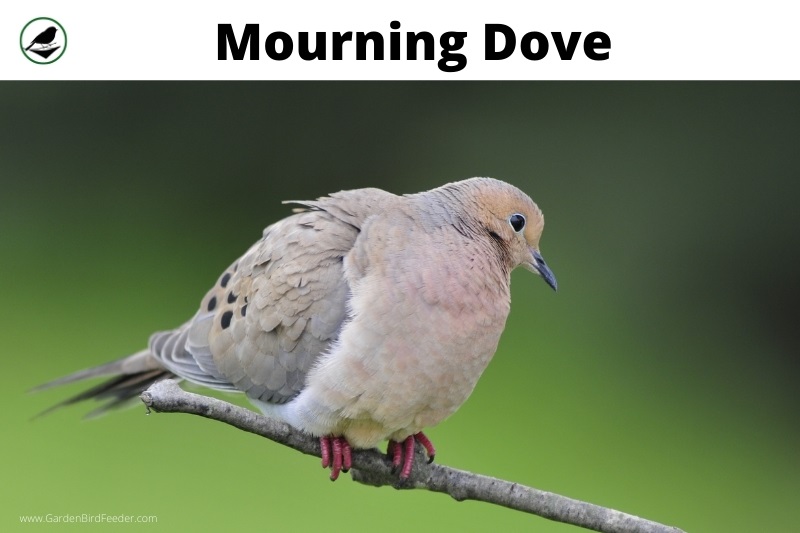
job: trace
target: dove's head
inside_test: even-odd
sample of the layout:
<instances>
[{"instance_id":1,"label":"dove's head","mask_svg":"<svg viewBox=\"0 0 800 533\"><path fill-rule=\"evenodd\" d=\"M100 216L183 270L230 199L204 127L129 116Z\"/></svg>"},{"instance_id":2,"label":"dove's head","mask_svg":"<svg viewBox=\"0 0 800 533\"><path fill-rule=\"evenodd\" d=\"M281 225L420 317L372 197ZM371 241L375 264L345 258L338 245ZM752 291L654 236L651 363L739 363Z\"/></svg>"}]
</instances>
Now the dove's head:
<instances>
[{"instance_id":1,"label":"dove's head","mask_svg":"<svg viewBox=\"0 0 800 533\"><path fill-rule=\"evenodd\" d=\"M544 218L541 211L528 195L508 183L490 178L474 178L447 185L440 189L452 187L451 194L461 200L468 213L473 231L484 234L496 244L501 256L509 271L520 265L542 277L545 282L556 291L557 287L556 278L540 253L539 244L544 225Z\"/></svg>"}]
</instances>

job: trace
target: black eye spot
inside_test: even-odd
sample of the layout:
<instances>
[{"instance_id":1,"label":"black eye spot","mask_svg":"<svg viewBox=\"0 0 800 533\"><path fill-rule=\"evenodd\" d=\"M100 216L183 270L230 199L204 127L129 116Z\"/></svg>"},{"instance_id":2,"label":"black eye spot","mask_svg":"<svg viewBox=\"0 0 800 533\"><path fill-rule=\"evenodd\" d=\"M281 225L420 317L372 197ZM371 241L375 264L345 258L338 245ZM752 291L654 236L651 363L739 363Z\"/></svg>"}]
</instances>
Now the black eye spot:
<instances>
[{"instance_id":1,"label":"black eye spot","mask_svg":"<svg viewBox=\"0 0 800 533\"><path fill-rule=\"evenodd\" d=\"M230 325L233 314L233 312L231 311L225 311L221 317L221 325L223 329L227 329Z\"/></svg>"},{"instance_id":2,"label":"black eye spot","mask_svg":"<svg viewBox=\"0 0 800 533\"><path fill-rule=\"evenodd\" d=\"M509 218L509 222L515 232L519 232L523 230L525 226L526 221L524 216L518 213L510 216Z\"/></svg>"}]
</instances>

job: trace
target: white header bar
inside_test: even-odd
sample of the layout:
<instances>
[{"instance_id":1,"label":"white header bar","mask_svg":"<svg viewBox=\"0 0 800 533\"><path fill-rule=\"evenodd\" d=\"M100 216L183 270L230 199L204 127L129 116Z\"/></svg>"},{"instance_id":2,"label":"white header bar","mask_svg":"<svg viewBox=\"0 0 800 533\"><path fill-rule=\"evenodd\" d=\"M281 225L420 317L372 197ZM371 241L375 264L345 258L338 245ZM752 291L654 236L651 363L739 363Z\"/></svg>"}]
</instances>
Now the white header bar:
<instances>
[{"instance_id":1,"label":"white header bar","mask_svg":"<svg viewBox=\"0 0 800 533\"><path fill-rule=\"evenodd\" d=\"M800 79L800 41L797 29L800 11L797 2L767 0L748 4L739 3L677 0L669 2L614 1L528 2L495 1L479 3L408 0L401 5L369 1L256 2L252 1L202 2L143 0L130 5L89 0L74 2L39 0L32 2L7 2L0 20L0 80L374 80L659 80ZM48 21L30 22L43 16L59 23L52 41L47 33L35 42L53 24ZM416 50L417 58L411 59L408 46ZM225 49L226 60L219 59L221 46ZM232 59L238 49L244 59Z\"/></svg>"}]
</instances>

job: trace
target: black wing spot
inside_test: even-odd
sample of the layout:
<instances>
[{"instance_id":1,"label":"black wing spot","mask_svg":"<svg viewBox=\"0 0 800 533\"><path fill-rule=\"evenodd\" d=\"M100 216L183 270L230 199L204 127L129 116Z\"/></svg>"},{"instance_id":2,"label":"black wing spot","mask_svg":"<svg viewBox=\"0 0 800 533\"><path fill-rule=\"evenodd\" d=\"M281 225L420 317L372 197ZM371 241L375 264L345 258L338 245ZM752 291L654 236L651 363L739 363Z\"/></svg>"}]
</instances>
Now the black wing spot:
<instances>
[{"instance_id":1,"label":"black wing spot","mask_svg":"<svg viewBox=\"0 0 800 533\"><path fill-rule=\"evenodd\" d=\"M216 295L209 300L207 307L207 309L209 312L214 310L216 307L217 302Z\"/></svg>"},{"instance_id":2,"label":"black wing spot","mask_svg":"<svg viewBox=\"0 0 800 533\"><path fill-rule=\"evenodd\" d=\"M231 274L226 272L222 277L220 281L220 283L221 287L225 288L227 285L231 277Z\"/></svg>"},{"instance_id":3,"label":"black wing spot","mask_svg":"<svg viewBox=\"0 0 800 533\"><path fill-rule=\"evenodd\" d=\"M246 316L247 307L246 303L241 309L241 316Z\"/></svg>"},{"instance_id":4,"label":"black wing spot","mask_svg":"<svg viewBox=\"0 0 800 533\"><path fill-rule=\"evenodd\" d=\"M238 295L235 295L232 291L228 293L227 302L230 304L234 303L238 298Z\"/></svg>"},{"instance_id":5,"label":"black wing spot","mask_svg":"<svg viewBox=\"0 0 800 533\"><path fill-rule=\"evenodd\" d=\"M223 329L227 329L230 325L233 314L233 312L231 311L227 311L222 314L221 319L221 325Z\"/></svg>"}]
</instances>

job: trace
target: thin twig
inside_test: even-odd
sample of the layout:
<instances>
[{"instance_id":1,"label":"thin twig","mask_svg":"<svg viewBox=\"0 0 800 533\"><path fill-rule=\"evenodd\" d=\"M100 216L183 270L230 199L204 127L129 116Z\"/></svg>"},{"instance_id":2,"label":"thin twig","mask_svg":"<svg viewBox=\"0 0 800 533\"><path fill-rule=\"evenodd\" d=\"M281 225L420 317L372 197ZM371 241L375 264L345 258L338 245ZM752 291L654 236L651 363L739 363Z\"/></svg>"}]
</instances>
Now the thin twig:
<instances>
[{"instance_id":1,"label":"thin twig","mask_svg":"<svg viewBox=\"0 0 800 533\"><path fill-rule=\"evenodd\" d=\"M684 533L680 529L664 525L629 514L507 481L435 464L426 464L423 450L419 446L410 478L403 481L392 470L391 462L378 449L354 450L352 476L355 481L372 486L391 486L397 489L424 489L448 494L458 501L478 500L537 515L549 519L607 533ZM265 417L247 409L213 398L186 392L173 380L164 380L154 384L140 396L149 411L193 414L225 423L247 432L253 433L287 446L306 454L320 457L319 440L280 421Z\"/></svg>"}]
</instances>

